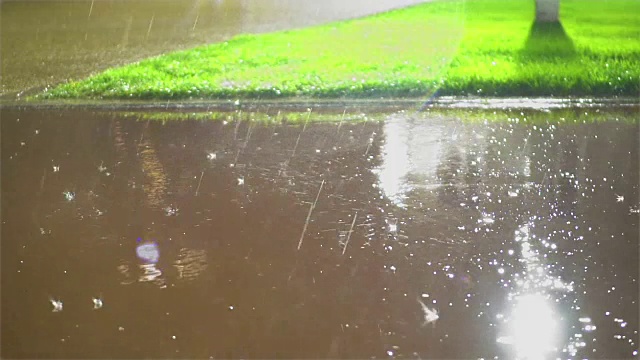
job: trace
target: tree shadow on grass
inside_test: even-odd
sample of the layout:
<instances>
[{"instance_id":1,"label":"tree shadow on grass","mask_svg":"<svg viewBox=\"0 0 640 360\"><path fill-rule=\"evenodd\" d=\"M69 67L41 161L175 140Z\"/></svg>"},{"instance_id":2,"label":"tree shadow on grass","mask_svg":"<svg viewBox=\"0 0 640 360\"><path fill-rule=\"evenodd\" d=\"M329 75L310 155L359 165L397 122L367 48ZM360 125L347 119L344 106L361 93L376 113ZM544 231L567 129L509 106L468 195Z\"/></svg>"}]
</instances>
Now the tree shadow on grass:
<instances>
[{"instance_id":1,"label":"tree shadow on grass","mask_svg":"<svg viewBox=\"0 0 640 360\"><path fill-rule=\"evenodd\" d=\"M567 34L560 22L533 22L528 37L519 55L521 65L517 90L523 94L535 96L564 96L577 95L576 90L581 88L580 77L581 67L573 41Z\"/></svg>"},{"instance_id":2,"label":"tree shadow on grass","mask_svg":"<svg viewBox=\"0 0 640 360\"><path fill-rule=\"evenodd\" d=\"M566 33L560 22L534 22L531 27L525 46L521 53L523 60L538 60L560 58L573 58L576 54L575 47L572 40Z\"/></svg>"}]
</instances>

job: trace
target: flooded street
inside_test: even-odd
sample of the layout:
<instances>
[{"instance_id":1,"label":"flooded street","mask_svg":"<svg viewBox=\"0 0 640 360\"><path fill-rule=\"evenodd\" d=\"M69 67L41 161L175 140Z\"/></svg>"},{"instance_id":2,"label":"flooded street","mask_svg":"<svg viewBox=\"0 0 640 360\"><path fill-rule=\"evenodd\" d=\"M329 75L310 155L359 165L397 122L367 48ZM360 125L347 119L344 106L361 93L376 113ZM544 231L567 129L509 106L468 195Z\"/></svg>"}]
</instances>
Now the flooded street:
<instances>
[{"instance_id":1,"label":"flooded street","mask_svg":"<svg viewBox=\"0 0 640 360\"><path fill-rule=\"evenodd\" d=\"M0 96L11 99L16 94L32 88L43 88L70 79L76 80L110 67L132 62L167 52L223 41L241 33L258 33L297 28L357 17L423 2L425 0L369 0L365 3L353 1L325 0L321 2L310 0L33 0L27 1L5 0L0 3L0 45L2 78Z\"/></svg>"},{"instance_id":2,"label":"flooded street","mask_svg":"<svg viewBox=\"0 0 640 360\"><path fill-rule=\"evenodd\" d=\"M326 115L312 108L301 123L246 121L259 115L232 111L213 121L197 120L195 115L183 114L179 120L157 121L148 114L77 110L43 110L2 108L1 137L2 155L2 349L4 358L501 358L633 358L638 351L639 195L639 129L636 110L563 109L550 111L447 111L364 114L348 111ZM289 115L272 109L267 115L280 119ZM316 122L320 117L333 117L333 122Z\"/></svg>"}]
</instances>

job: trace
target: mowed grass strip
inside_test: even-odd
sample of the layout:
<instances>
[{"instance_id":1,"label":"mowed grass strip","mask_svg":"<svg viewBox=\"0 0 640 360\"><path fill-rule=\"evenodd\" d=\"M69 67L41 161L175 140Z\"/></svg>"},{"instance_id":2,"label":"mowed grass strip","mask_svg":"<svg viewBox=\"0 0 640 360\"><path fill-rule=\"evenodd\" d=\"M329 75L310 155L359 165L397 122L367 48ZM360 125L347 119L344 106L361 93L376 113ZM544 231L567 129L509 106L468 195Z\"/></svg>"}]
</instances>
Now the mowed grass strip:
<instances>
[{"instance_id":1,"label":"mowed grass strip","mask_svg":"<svg viewBox=\"0 0 640 360\"><path fill-rule=\"evenodd\" d=\"M312 98L387 98L441 95L518 96L639 96L640 89L640 0L561 0L561 25L534 25L534 0L446 0L432 2L363 18L308 28L274 33L238 36L228 41L164 55L103 72L83 80L63 84L38 96L44 98L136 99L214 99L307 97Z\"/></svg>"}]
</instances>

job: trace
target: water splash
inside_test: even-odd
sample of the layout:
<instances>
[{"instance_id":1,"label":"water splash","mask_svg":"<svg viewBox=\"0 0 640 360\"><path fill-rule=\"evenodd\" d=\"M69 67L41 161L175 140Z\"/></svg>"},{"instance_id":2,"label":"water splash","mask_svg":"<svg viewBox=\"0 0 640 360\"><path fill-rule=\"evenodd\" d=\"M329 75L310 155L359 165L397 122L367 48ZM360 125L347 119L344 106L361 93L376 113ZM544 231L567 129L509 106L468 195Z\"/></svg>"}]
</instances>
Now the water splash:
<instances>
[{"instance_id":1,"label":"water splash","mask_svg":"<svg viewBox=\"0 0 640 360\"><path fill-rule=\"evenodd\" d=\"M63 302L60 300L50 297L49 300L51 304L53 307L52 312L61 312L63 309Z\"/></svg>"},{"instance_id":2,"label":"water splash","mask_svg":"<svg viewBox=\"0 0 640 360\"><path fill-rule=\"evenodd\" d=\"M433 308L433 309L429 308L426 304L419 299L417 299L417 300L420 305L423 312L423 315L424 319L422 325L423 327L430 323L434 326L435 326L435 322L439 319L439 315L437 309Z\"/></svg>"},{"instance_id":3,"label":"water splash","mask_svg":"<svg viewBox=\"0 0 640 360\"><path fill-rule=\"evenodd\" d=\"M103 303L102 299L98 297L93 297L95 298L92 298L93 305L93 309L96 310L100 309L103 307Z\"/></svg>"},{"instance_id":4,"label":"water splash","mask_svg":"<svg viewBox=\"0 0 640 360\"><path fill-rule=\"evenodd\" d=\"M65 198L66 201L70 202L74 200L75 198L75 193L70 191L64 191L63 194Z\"/></svg>"}]
</instances>

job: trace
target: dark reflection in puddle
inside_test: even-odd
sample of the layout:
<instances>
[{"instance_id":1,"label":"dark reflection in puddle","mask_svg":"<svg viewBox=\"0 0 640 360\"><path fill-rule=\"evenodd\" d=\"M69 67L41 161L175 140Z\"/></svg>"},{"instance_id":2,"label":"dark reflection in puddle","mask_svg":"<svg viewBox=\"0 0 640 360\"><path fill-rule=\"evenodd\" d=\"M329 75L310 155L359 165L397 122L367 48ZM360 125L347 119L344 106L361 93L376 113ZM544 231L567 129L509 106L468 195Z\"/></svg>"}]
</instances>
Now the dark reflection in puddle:
<instances>
[{"instance_id":1,"label":"dark reflection in puddle","mask_svg":"<svg viewBox=\"0 0 640 360\"><path fill-rule=\"evenodd\" d=\"M626 358L638 349L638 123L614 120L587 124L552 121L559 113L503 114L512 121L493 122L461 121L454 116L396 113L381 121L285 124L226 121L149 121L109 113L73 111L4 110L2 116L2 347L5 357L184 357L188 358L231 357L267 358L332 357L510 358L526 355L541 356Z\"/></svg>"}]
</instances>

